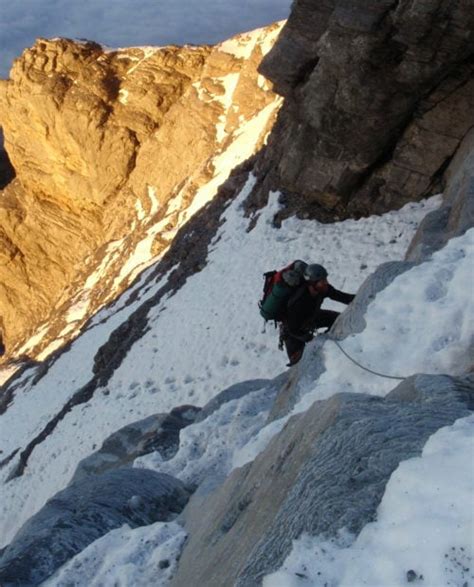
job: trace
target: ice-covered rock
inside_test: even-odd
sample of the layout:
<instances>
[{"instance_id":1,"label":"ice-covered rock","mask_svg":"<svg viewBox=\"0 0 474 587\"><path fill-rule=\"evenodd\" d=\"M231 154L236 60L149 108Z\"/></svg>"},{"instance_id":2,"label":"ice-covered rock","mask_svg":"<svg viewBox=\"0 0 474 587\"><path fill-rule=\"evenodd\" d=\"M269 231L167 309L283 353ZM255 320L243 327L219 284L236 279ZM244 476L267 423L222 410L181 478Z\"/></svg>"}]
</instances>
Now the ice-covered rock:
<instances>
[{"instance_id":1,"label":"ice-covered rock","mask_svg":"<svg viewBox=\"0 0 474 587\"><path fill-rule=\"evenodd\" d=\"M106 439L99 450L85 458L80 462L70 484L88 476L101 474L108 470L123 467L139 457L157 451L163 459L169 459L175 454L179 445L179 434L181 429L192 423L201 410L193 406L182 406L174 409L168 414L157 414L125 426Z\"/></svg>"},{"instance_id":2,"label":"ice-covered rock","mask_svg":"<svg viewBox=\"0 0 474 587\"><path fill-rule=\"evenodd\" d=\"M405 381L385 398L356 394L339 394L324 401L318 401L306 412L290 419L284 429L252 463L233 472L223 486L208 497L193 497L183 513L186 529L190 535L182 553L177 573L172 583L174 587L191 585L255 587L260 584L262 577L279 567L291 549L292 541L304 532L332 536L344 527L356 534L373 518L389 477L402 460L419 455L428 437L441 427L469 414L474 395L474 383L471 377L455 378L444 376L416 376Z\"/></svg>"},{"instance_id":3,"label":"ice-covered rock","mask_svg":"<svg viewBox=\"0 0 474 587\"><path fill-rule=\"evenodd\" d=\"M12 585L38 585L47 578L58 568L91 543L111 530L126 524L133 528L161 521L170 521L182 510L190 495L182 482L168 475L142 469L123 468L79 481L57 494L21 528L9 546L4 550L0 559L0 583L5 587Z\"/></svg>"},{"instance_id":4,"label":"ice-covered rock","mask_svg":"<svg viewBox=\"0 0 474 587\"><path fill-rule=\"evenodd\" d=\"M231 386L222 391L208 402L202 409L196 418L196 422L200 422L204 420L219 409L223 404L240 398L252 392L267 386L272 381L263 379L257 379L242 382ZM287 374L282 374L285 379Z\"/></svg>"}]
</instances>

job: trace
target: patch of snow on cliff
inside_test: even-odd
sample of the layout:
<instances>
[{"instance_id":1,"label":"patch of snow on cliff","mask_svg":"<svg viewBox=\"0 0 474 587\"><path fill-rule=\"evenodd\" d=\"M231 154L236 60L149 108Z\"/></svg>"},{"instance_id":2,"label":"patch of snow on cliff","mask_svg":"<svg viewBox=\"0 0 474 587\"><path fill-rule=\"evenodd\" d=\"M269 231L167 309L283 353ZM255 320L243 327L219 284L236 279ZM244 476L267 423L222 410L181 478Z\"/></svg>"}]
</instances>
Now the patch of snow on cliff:
<instances>
[{"instance_id":1,"label":"patch of snow on cliff","mask_svg":"<svg viewBox=\"0 0 474 587\"><path fill-rule=\"evenodd\" d=\"M270 90L270 85L268 81L264 76L260 75L258 75L257 79L257 83L259 87L263 90L267 91Z\"/></svg>"},{"instance_id":2,"label":"patch of snow on cliff","mask_svg":"<svg viewBox=\"0 0 474 587\"><path fill-rule=\"evenodd\" d=\"M300 587L304 585L315 587L330 587L378 586L404 587L410 582L428 586L455 586L470 585L474 577L474 544L473 540L474 514L471 507L474 490L474 469L472 465L474 429L474 416L458 420L453 426L442 428L429 438L423 449L422 456L403 461L391 476L377 512L377 520L366 525L356 539L343 532L338 538L328 541L321 537L304 535L293 542L293 549L279 571L263 578L263 587Z\"/></svg>"},{"instance_id":3,"label":"patch of snow on cliff","mask_svg":"<svg viewBox=\"0 0 474 587\"><path fill-rule=\"evenodd\" d=\"M218 49L224 52L231 54L240 59L248 59L254 50L256 45L259 44L263 55L270 51L276 41L276 39L286 21L280 21L274 24L274 30L269 30L269 27L256 29L252 32L234 37L218 45Z\"/></svg>"},{"instance_id":4,"label":"patch of snow on cliff","mask_svg":"<svg viewBox=\"0 0 474 587\"><path fill-rule=\"evenodd\" d=\"M148 185L147 188L148 197L149 197L151 205L150 210L148 215L149 217L153 217L158 211L160 207L159 198L158 200L157 193L157 188L154 186Z\"/></svg>"},{"instance_id":5,"label":"patch of snow on cliff","mask_svg":"<svg viewBox=\"0 0 474 587\"><path fill-rule=\"evenodd\" d=\"M216 138L218 143L221 143L226 138L227 134L226 129L225 131L227 120L227 114L233 103L233 96L241 75L238 73L233 73L222 77L213 78L224 87L224 91L223 95L215 97L215 101L221 102L223 108L223 112L219 117L216 127Z\"/></svg>"},{"instance_id":6,"label":"patch of snow on cliff","mask_svg":"<svg viewBox=\"0 0 474 587\"><path fill-rule=\"evenodd\" d=\"M83 293L77 300L69 309L67 313L65 318L67 322L75 322L79 320L85 316L90 302L88 298Z\"/></svg>"},{"instance_id":7,"label":"patch of snow on cliff","mask_svg":"<svg viewBox=\"0 0 474 587\"><path fill-rule=\"evenodd\" d=\"M126 75L130 75L145 61L154 55L158 51L162 48L160 47L145 46L147 47L133 47L134 49L138 49L142 51L143 55L142 59L138 59L137 63L133 65L130 69L127 70ZM128 55L125 57L130 58Z\"/></svg>"},{"instance_id":8,"label":"patch of snow on cliff","mask_svg":"<svg viewBox=\"0 0 474 587\"><path fill-rule=\"evenodd\" d=\"M137 198L136 202L135 203L135 209L137 213L137 217L139 221L143 221L146 217L146 213L140 198Z\"/></svg>"},{"instance_id":9,"label":"patch of snow on cliff","mask_svg":"<svg viewBox=\"0 0 474 587\"><path fill-rule=\"evenodd\" d=\"M210 181L197 190L196 194L189 208L180 214L184 217L181 222L188 218L213 198L219 187L229 177L229 170L240 164L248 158L254 153L255 146L259 141L263 141L263 133L266 131L270 118L281 105L282 101L280 98L265 107L253 118L242 124L238 131L233 134L232 141L223 152L213 158L211 162L214 168L214 174Z\"/></svg>"},{"instance_id":10,"label":"patch of snow on cliff","mask_svg":"<svg viewBox=\"0 0 474 587\"><path fill-rule=\"evenodd\" d=\"M265 29L261 28L245 34L239 35L228 40L222 43L217 46L218 50L232 55L239 59L248 59L254 50L263 33L265 36Z\"/></svg>"},{"instance_id":11,"label":"patch of snow on cliff","mask_svg":"<svg viewBox=\"0 0 474 587\"><path fill-rule=\"evenodd\" d=\"M153 244L157 235L160 231L160 226L152 226L146 233L144 238L138 242L128 259L123 265L118 275L115 279L113 285L113 290L118 290L123 281L126 280L130 282L142 271L150 265L156 260L153 256L152 251Z\"/></svg>"},{"instance_id":12,"label":"patch of snow on cliff","mask_svg":"<svg viewBox=\"0 0 474 587\"><path fill-rule=\"evenodd\" d=\"M187 533L176 522L168 523L158 522L147 526L132 529L126 525L121 528L113 530L91 544L62 567L49 579L42 583L43 587L59 587L67 585L69 587L102 587L109 585L136 587L164 587L168 584L175 571L178 558Z\"/></svg>"},{"instance_id":13,"label":"patch of snow on cliff","mask_svg":"<svg viewBox=\"0 0 474 587\"><path fill-rule=\"evenodd\" d=\"M281 31L286 23L286 19L275 23L274 22L275 26L274 30L269 31L267 35L264 36L260 46L263 55L265 56L273 47L277 40L277 38L281 32Z\"/></svg>"},{"instance_id":14,"label":"patch of snow on cliff","mask_svg":"<svg viewBox=\"0 0 474 587\"><path fill-rule=\"evenodd\" d=\"M18 355L21 356L28 353L32 349L41 342L48 332L48 324L40 327L36 333L18 350Z\"/></svg>"},{"instance_id":15,"label":"patch of snow on cliff","mask_svg":"<svg viewBox=\"0 0 474 587\"><path fill-rule=\"evenodd\" d=\"M119 92L119 94L118 101L127 106L128 102L129 91L128 91L124 89L120 89Z\"/></svg>"}]
</instances>

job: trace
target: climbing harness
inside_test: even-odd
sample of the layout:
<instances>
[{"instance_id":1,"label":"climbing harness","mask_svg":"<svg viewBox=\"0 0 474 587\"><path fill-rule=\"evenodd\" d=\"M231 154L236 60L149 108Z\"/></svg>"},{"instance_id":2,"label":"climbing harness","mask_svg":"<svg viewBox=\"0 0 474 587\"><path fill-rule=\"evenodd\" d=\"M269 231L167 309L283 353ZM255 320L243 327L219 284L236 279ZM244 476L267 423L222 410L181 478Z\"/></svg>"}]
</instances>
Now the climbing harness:
<instances>
[{"instance_id":1,"label":"climbing harness","mask_svg":"<svg viewBox=\"0 0 474 587\"><path fill-rule=\"evenodd\" d=\"M388 375L375 371L366 367L351 357L342 347L339 342L333 339L328 339L333 341L345 356L351 361L359 367L364 370L377 376L389 379L404 380L408 377L403 377Z\"/></svg>"}]
</instances>

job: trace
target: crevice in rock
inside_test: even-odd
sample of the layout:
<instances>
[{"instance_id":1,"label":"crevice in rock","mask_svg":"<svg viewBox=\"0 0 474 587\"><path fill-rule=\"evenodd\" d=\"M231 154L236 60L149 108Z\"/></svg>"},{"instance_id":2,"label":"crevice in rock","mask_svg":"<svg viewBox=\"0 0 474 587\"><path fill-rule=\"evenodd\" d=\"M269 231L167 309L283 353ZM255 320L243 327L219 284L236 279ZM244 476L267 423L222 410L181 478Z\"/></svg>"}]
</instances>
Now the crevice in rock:
<instances>
[{"instance_id":1,"label":"crevice in rock","mask_svg":"<svg viewBox=\"0 0 474 587\"><path fill-rule=\"evenodd\" d=\"M443 179L446 171L459 149L462 142L461 140L459 144L453 153L448 157L444 161L441 165L433 175L430 183L430 187L426 192L431 193L435 187L439 185L441 190L444 188L444 184Z\"/></svg>"},{"instance_id":2,"label":"crevice in rock","mask_svg":"<svg viewBox=\"0 0 474 587\"><path fill-rule=\"evenodd\" d=\"M307 83L313 71L317 65L319 61L319 56L316 57L306 62L298 73L298 77L294 81L294 86L293 90L296 90L300 86L302 86Z\"/></svg>"},{"instance_id":3,"label":"crevice in rock","mask_svg":"<svg viewBox=\"0 0 474 587\"><path fill-rule=\"evenodd\" d=\"M129 131L134 142L135 146L134 150L130 159L128 163L127 172L125 180L128 181L132 173L135 169L137 164L137 159L138 155L141 145L140 141L138 138L137 133L129 129Z\"/></svg>"},{"instance_id":4,"label":"crevice in rock","mask_svg":"<svg viewBox=\"0 0 474 587\"><path fill-rule=\"evenodd\" d=\"M425 115L438 107L442 103L447 101L450 97L458 92L462 88L470 83L474 74L474 56L470 56L465 62L459 64L459 67L453 72L449 72L441 79L436 87L427 92L424 98L427 100L428 104L426 108L420 107L419 111L415 111L415 116L418 118ZM441 90L441 86L446 83L451 79L453 79L457 76L459 76L459 81L453 84L450 90L445 93L436 101L429 101L430 96Z\"/></svg>"},{"instance_id":5,"label":"crevice in rock","mask_svg":"<svg viewBox=\"0 0 474 587\"><path fill-rule=\"evenodd\" d=\"M0 126L0 190L4 189L16 176L15 170L10 160L7 152L4 147L3 131Z\"/></svg>"}]
</instances>

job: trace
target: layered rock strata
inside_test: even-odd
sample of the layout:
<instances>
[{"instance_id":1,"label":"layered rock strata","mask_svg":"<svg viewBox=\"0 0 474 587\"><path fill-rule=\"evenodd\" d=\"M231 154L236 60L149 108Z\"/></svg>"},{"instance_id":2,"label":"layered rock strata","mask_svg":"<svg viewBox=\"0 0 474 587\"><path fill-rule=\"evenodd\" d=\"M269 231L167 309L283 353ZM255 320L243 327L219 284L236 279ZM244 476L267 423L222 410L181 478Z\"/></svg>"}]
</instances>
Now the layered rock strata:
<instances>
[{"instance_id":1,"label":"layered rock strata","mask_svg":"<svg viewBox=\"0 0 474 587\"><path fill-rule=\"evenodd\" d=\"M276 45L262 63L260 71L274 82L276 90L285 96L285 104L258 167L261 184L255 195L254 205L261 205L270 189L278 188L287 192L288 213L295 211L327 220L337 217L368 215L392 209L441 189L444 169L473 122L474 82L472 59L474 52L474 14L467 3L444 0L436 3L372 1L350 2L335 0L319 3L297 0L287 23Z\"/></svg>"},{"instance_id":2,"label":"layered rock strata","mask_svg":"<svg viewBox=\"0 0 474 587\"><path fill-rule=\"evenodd\" d=\"M33 354L58 336L63 344L93 311L118 294L144 266L168 247L178 227L214 195L233 165L241 163L260 147L280 103L256 68L265 52L270 49L282 25L278 24L233 39L215 47L134 48L107 52L98 43L40 39L14 63L9 81L0 81L0 125L4 130L6 150L17 175L0 196L0 312L8 354ZM28 347L20 343L34 333L35 337ZM52 310L56 308L54 325Z\"/></svg>"}]
</instances>

